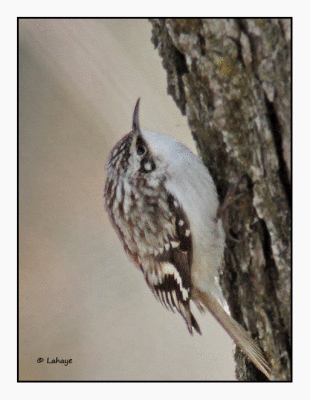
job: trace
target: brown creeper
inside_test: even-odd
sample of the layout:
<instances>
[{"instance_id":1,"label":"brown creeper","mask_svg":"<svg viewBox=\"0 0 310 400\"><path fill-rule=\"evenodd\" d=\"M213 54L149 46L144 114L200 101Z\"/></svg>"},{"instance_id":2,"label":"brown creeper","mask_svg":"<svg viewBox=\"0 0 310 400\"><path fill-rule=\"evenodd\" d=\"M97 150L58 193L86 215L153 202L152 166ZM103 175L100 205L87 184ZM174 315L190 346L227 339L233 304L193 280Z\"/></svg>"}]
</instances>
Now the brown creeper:
<instances>
[{"instance_id":1,"label":"brown creeper","mask_svg":"<svg viewBox=\"0 0 310 400\"><path fill-rule=\"evenodd\" d=\"M126 252L144 275L148 285L157 299L167 308L182 315L191 334L194 328L197 332L201 333L197 322L191 311L191 301L195 302L200 310L208 309L240 347L270 380L271 375L269 366L260 349L250 336L229 314L228 308L218 283L218 270L222 262L225 240L221 220L217 218L219 203L215 186L209 172L200 159L185 146L169 137L139 129L139 98L134 109L132 131L116 144L109 157L107 168L107 176L104 195L106 208Z\"/></svg>"}]
</instances>

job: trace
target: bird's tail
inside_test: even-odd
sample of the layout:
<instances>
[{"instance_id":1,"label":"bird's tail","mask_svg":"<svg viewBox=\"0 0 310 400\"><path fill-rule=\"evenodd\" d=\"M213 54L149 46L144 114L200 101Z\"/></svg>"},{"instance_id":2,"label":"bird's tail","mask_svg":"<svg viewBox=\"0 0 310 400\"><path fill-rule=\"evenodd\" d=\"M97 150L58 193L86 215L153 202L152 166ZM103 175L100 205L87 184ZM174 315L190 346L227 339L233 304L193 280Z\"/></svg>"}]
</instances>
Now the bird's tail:
<instances>
[{"instance_id":1,"label":"bird's tail","mask_svg":"<svg viewBox=\"0 0 310 400\"><path fill-rule=\"evenodd\" d=\"M193 296L198 306L208 309L235 342L251 360L262 373L270 380L272 379L271 369L261 350L255 341L251 338L250 334L246 331L228 314L214 297L207 293L196 290L195 296Z\"/></svg>"}]
</instances>

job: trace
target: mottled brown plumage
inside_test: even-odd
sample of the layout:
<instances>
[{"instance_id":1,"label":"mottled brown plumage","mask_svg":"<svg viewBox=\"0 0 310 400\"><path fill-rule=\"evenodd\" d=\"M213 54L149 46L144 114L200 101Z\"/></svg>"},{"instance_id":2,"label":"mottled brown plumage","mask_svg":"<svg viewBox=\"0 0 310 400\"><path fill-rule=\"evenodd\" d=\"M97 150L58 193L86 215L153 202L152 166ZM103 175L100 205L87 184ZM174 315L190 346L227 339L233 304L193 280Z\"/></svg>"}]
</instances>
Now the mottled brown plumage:
<instances>
[{"instance_id":1,"label":"mottled brown plumage","mask_svg":"<svg viewBox=\"0 0 310 400\"><path fill-rule=\"evenodd\" d=\"M191 311L191 301L195 302L199 309L208 309L240 347L266 376L271 379L270 368L259 347L250 336L229 314L228 308L218 283L218 270L222 262L225 240L222 224L218 214L219 202L212 178L200 159L182 144L168 137L140 130L138 117L139 103L138 99L134 112L131 132L118 142L110 154L107 166L107 178L105 186L105 205L113 225L127 253L139 269L143 272L146 282L156 298L167 308L180 314L184 319L190 334L194 330L201 333L197 322Z\"/></svg>"}]
</instances>

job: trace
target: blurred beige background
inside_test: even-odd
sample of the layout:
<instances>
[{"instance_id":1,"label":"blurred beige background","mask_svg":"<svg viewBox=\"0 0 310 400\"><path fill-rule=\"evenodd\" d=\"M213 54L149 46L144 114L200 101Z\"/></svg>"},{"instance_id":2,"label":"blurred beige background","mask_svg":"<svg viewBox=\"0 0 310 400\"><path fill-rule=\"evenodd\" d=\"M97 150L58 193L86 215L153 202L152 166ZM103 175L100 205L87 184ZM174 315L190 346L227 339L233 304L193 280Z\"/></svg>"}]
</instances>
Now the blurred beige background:
<instances>
[{"instance_id":1,"label":"blurred beige background","mask_svg":"<svg viewBox=\"0 0 310 400\"><path fill-rule=\"evenodd\" d=\"M204 335L190 337L182 318L170 313L157 302L145 283L142 275L128 260L116 235L110 225L103 205L104 167L110 150L121 137L130 131L132 111L137 98L141 96L140 117L141 125L147 129L169 134L194 148L186 121L166 91L166 74L161 65L161 60L151 41L151 24L146 20L24 19L19 21L19 253L19 371L21 380L234 380L233 343L210 315L201 315L194 309ZM56 358L73 359L72 365L46 364L47 356L50 360ZM36 363L39 357L45 358L43 363Z\"/></svg>"}]
</instances>

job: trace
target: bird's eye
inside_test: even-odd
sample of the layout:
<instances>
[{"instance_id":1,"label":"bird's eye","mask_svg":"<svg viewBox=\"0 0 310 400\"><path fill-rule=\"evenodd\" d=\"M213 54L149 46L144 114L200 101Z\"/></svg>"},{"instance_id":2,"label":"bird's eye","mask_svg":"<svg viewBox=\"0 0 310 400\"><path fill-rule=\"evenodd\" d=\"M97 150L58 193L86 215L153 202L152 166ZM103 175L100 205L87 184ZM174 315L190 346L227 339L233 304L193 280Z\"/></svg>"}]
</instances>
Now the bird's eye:
<instances>
[{"instance_id":1,"label":"bird's eye","mask_svg":"<svg viewBox=\"0 0 310 400\"><path fill-rule=\"evenodd\" d=\"M146 148L144 146L140 145L138 145L136 150L137 154L137 155L142 156L146 153Z\"/></svg>"}]
</instances>

